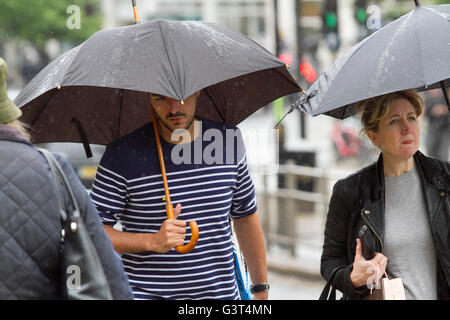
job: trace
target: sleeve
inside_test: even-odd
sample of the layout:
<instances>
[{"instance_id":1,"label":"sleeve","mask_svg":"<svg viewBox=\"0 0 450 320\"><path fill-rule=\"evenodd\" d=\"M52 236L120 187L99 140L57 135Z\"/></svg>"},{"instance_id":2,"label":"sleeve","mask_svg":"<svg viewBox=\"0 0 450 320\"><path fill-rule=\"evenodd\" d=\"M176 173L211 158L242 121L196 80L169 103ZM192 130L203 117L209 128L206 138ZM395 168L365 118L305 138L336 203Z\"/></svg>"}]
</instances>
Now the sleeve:
<instances>
[{"instance_id":1,"label":"sleeve","mask_svg":"<svg viewBox=\"0 0 450 320\"><path fill-rule=\"evenodd\" d=\"M95 207L90 199L87 191L81 183L68 161L58 154L55 155L62 167L68 179L76 198L87 229L98 254L110 286L113 298L123 300L133 299L133 295L130 288L127 275L125 274L122 262L119 255L115 252L111 242L103 227L103 225L98 216Z\"/></svg>"},{"instance_id":2,"label":"sleeve","mask_svg":"<svg viewBox=\"0 0 450 320\"><path fill-rule=\"evenodd\" d=\"M247 166L247 162L244 143L240 132L238 132L237 155L240 160L237 165L237 170L236 187L233 194L232 201L231 210L231 214L232 218L241 218L252 214L257 211L257 207L255 189L254 185Z\"/></svg>"},{"instance_id":3,"label":"sleeve","mask_svg":"<svg viewBox=\"0 0 450 320\"><path fill-rule=\"evenodd\" d=\"M350 214L344 200L350 198L343 195L342 181L338 181L333 188L333 192L330 200L327 218L325 227L323 251L321 258L321 274L327 282L336 268L342 268L336 272L332 282L332 286L343 293L348 297L353 298L360 298L360 294L365 293L365 288L354 288L350 279L350 274L353 269L353 261L349 261L347 257L347 245L348 229Z\"/></svg>"},{"instance_id":4,"label":"sleeve","mask_svg":"<svg viewBox=\"0 0 450 320\"><path fill-rule=\"evenodd\" d=\"M120 156L111 145L108 145L99 164L91 192L90 191L91 198L97 209L99 215L102 221L105 225L114 226L123 212L126 204L127 193L126 179L121 174L120 161L116 159Z\"/></svg>"}]
</instances>

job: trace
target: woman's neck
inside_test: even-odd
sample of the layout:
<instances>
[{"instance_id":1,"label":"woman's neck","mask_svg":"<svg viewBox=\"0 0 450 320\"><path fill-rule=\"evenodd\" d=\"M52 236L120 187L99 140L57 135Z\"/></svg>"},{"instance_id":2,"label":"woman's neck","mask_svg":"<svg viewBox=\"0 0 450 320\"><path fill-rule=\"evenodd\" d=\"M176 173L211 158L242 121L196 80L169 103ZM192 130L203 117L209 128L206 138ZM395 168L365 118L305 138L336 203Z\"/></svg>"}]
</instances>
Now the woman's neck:
<instances>
[{"instance_id":1,"label":"woman's neck","mask_svg":"<svg viewBox=\"0 0 450 320\"><path fill-rule=\"evenodd\" d=\"M383 160L384 176L387 177L393 177L401 175L410 171L414 166L414 159L415 158L411 157L407 159L402 159L392 158L388 156L384 155L383 156Z\"/></svg>"}]
</instances>

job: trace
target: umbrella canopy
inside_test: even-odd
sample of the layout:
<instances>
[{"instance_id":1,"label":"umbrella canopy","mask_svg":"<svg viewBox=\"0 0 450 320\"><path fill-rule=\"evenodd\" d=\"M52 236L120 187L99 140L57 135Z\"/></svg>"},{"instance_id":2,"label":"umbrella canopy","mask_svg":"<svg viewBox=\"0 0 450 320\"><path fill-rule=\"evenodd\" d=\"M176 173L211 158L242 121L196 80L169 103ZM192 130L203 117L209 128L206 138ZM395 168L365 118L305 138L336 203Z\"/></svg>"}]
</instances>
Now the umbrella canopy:
<instances>
[{"instance_id":1,"label":"umbrella canopy","mask_svg":"<svg viewBox=\"0 0 450 320\"><path fill-rule=\"evenodd\" d=\"M301 90L286 68L285 64L251 39L240 33L215 23L156 20L130 26L99 31L83 43L61 55L40 72L18 95L15 102L23 112L22 120L31 126L32 141L36 143L51 142L81 142L105 145L133 131L151 120L147 93L151 92L181 100L202 89L197 105L197 115L202 118L229 123L235 125L263 106L279 97Z\"/></svg>"},{"instance_id":2,"label":"umbrella canopy","mask_svg":"<svg viewBox=\"0 0 450 320\"><path fill-rule=\"evenodd\" d=\"M356 113L356 103L362 100L396 91L414 88L420 91L441 87L447 88L450 84L450 5L428 6L422 6L418 5L414 10L390 23L351 48L344 54L310 86L304 95L300 96L295 105L303 111L313 116L324 114L341 119L351 116Z\"/></svg>"}]
</instances>

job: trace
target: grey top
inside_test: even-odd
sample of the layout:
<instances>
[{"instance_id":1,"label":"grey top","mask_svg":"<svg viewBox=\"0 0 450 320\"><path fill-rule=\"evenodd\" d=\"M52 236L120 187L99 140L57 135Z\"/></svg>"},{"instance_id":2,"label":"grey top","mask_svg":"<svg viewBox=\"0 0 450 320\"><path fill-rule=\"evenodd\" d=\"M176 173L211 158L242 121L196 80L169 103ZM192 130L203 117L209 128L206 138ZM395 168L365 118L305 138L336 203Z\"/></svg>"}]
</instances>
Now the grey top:
<instances>
[{"instance_id":1,"label":"grey top","mask_svg":"<svg viewBox=\"0 0 450 320\"><path fill-rule=\"evenodd\" d=\"M388 258L387 273L390 278L402 278L407 300L437 300L436 276L437 260L424 197L420 179L416 166L408 172L397 177L385 177L385 226L384 255Z\"/></svg>"}]
</instances>

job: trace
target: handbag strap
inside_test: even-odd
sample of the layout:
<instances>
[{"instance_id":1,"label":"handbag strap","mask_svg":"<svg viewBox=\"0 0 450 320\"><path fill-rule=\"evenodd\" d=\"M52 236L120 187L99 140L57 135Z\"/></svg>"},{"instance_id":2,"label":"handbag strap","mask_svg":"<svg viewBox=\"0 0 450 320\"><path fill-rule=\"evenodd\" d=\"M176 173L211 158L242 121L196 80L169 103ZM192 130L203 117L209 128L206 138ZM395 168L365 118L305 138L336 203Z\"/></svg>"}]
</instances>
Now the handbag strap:
<instances>
[{"instance_id":1,"label":"handbag strap","mask_svg":"<svg viewBox=\"0 0 450 320\"><path fill-rule=\"evenodd\" d=\"M55 177L56 181L56 185L58 190L60 207L60 213L63 221L67 221L67 212L63 209L65 208L64 199L64 195L61 185L63 185L68 192L69 198L73 207L72 216L76 217L80 216L79 206L75 197L73 191L63 170L58 162L50 151L40 148L36 148L44 157L47 161L54 177Z\"/></svg>"},{"instance_id":2,"label":"handbag strap","mask_svg":"<svg viewBox=\"0 0 450 320\"><path fill-rule=\"evenodd\" d=\"M319 298L319 300L336 300L336 290L331 284L336 273L341 269L345 268L345 266L338 266L340 267L336 267L332 272L331 275L324 288Z\"/></svg>"}]
</instances>

